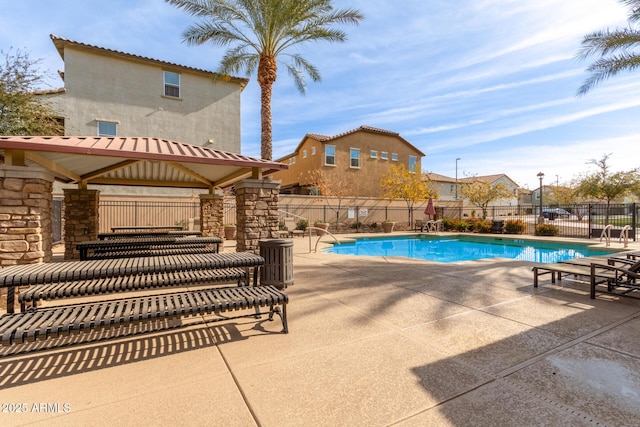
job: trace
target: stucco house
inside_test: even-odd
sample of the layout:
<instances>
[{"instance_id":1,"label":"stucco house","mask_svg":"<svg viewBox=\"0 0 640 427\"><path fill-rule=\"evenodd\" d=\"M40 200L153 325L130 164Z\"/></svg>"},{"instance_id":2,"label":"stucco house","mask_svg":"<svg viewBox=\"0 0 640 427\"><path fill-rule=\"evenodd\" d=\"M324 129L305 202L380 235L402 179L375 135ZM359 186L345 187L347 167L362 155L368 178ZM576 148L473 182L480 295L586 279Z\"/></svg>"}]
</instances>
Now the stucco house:
<instances>
[{"instance_id":1,"label":"stucco house","mask_svg":"<svg viewBox=\"0 0 640 427\"><path fill-rule=\"evenodd\" d=\"M458 200L462 201L463 206L468 206L467 202L462 199L461 187L464 183L476 181L488 182L490 184L503 183L513 194L512 198L497 200L491 203L492 206L518 206L519 185L505 174L498 174L459 178L458 179L434 173L427 173L432 185L439 193L439 201L453 201Z\"/></svg>"},{"instance_id":2,"label":"stucco house","mask_svg":"<svg viewBox=\"0 0 640 427\"><path fill-rule=\"evenodd\" d=\"M106 136L155 137L237 153L241 151L240 103L241 94L248 81L247 79L222 75L209 71L91 45L51 35L53 43L64 62L64 71L59 72L65 86L61 89L45 91L41 93L64 122L65 136Z\"/></svg>"},{"instance_id":3,"label":"stucco house","mask_svg":"<svg viewBox=\"0 0 640 427\"><path fill-rule=\"evenodd\" d=\"M334 136L306 134L293 153L286 155L276 161L289 164L289 169L273 173L273 179L282 181L281 194L309 194L314 192L314 183L310 176L311 171L319 170L324 179L348 180L353 190L353 195L365 197L381 197L383 192L380 187L381 176L387 172L392 165L404 164L408 169L421 174L421 159L426 155L396 132L368 126L362 126Z\"/></svg>"}]
</instances>

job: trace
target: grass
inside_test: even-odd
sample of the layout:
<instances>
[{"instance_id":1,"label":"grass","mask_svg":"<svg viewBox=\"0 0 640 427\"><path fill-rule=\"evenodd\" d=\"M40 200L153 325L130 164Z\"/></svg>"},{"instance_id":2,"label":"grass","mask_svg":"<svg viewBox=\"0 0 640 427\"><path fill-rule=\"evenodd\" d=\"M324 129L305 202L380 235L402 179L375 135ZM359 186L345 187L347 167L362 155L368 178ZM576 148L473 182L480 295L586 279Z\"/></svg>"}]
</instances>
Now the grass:
<instances>
[{"instance_id":1,"label":"grass","mask_svg":"<svg viewBox=\"0 0 640 427\"><path fill-rule=\"evenodd\" d=\"M626 225L632 225L632 218L630 217L610 217L608 223L614 226L624 227ZM592 219L592 224L599 225L605 225L605 221L604 218L602 219Z\"/></svg>"}]
</instances>

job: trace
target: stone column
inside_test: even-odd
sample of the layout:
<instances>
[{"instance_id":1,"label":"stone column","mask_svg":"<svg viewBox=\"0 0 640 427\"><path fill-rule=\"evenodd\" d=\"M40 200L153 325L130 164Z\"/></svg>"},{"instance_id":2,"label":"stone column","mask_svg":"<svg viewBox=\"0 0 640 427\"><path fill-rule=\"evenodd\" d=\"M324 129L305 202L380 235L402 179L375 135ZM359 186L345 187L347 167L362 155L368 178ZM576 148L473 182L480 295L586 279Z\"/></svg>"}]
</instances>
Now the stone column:
<instances>
[{"instance_id":1,"label":"stone column","mask_svg":"<svg viewBox=\"0 0 640 427\"><path fill-rule=\"evenodd\" d=\"M204 237L219 237L224 239L224 197L222 191L217 190L212 194L200 194L200 225L201 235Z\"/></svg>"},{"instance_id":2,"label":"stone column","mask_svg":"<svg viewBox=\"0 0 640 427\"><path fill-rule=\"evenodd\" d=\"M77 244L83 241L97 240L97 236L99 228L99 190L77 189L64 189L64 216L65 220L64 227L65 253L64 258L68 260L71 259L79 259L79 252L76 248Z\"/></svg>"},{"instance_id":3,"label":"stone column","mask_svg":"<svg viewBox=\"0 0 640 427\"><path fill-rule=\"evenodd\" d=\"M280 185L280 181L273 181L269 179L260 180L254 179L247 179L236 184L237 248L238 252L247 251L259 254L258 240L263 239L274 239L279 238L279 231L278 202Z\"/></svg>"},{"instance_id":4,"label":"stone column","mask_svg":"<svg viewBox=\"0 0 640 427\"><path fill-rule=\"evenodd\" d=\"M54 178L50 173L42 169L29 167L0 165L0 266L46 262L50 262L52 258L52 185Z\"/></svg>"}]
</instances>

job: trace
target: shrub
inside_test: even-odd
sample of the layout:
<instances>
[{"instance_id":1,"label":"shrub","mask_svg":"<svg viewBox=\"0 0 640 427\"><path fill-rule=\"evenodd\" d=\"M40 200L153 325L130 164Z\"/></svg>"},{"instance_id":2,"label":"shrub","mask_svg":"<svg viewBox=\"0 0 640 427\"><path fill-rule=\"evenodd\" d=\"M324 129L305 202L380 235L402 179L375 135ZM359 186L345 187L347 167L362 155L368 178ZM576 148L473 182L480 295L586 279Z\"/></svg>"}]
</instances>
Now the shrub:
<instances>
[{"instance_id":1,"label":"shrub","mask_svg":"<svg viewBox=\"0 0 640 427\"><path fill-rule=\"evenodd\" d=\"M309 225L308 221L305 219L301 219L297 222L296 227L296 229L304 231Z\"/></svg>"},{"instance_id":2,"label":"shrub","mask_svg":"<svg viewBox=\"0 0 640 427\"><path fill-rule=\"evenodd\" d=\"M487 220L479 219L475 218L467 219L467 230L471 232L486 233L490 233L492 226L491 221Z\"/></svg>"},{"instance_id":3,"label":"shrub","mask_svg":"<svg viewBox=\"0 0 640 427\"><path fill-rule=\"evenodd\" d=\"M378 226L379 228L379 223L377 222L373 222L369 224L369 227L374 230L377 230Z\"/></svg>"},{"instance_id":4,"label":"shrub","mask_svg":"<svg viewBox=\"0 0 640 427\"><path fill-rule=\"evenodd\" d=\"M523 234L526 228L526 225L523 220L506 220L505 223L505 233L508 234Z\"/></svg>"},{"instance_id":5,"label":"shrub","mask_svg":"<svg viewBox=\"0 0 640 427\"><path fill-rule=\"evenodd\" d=\"M538 224L536 227L535 231L535 235L540 236L557 236L559 232L559 230L557 226L549 224Z\"/></svg>"}]
</instances>

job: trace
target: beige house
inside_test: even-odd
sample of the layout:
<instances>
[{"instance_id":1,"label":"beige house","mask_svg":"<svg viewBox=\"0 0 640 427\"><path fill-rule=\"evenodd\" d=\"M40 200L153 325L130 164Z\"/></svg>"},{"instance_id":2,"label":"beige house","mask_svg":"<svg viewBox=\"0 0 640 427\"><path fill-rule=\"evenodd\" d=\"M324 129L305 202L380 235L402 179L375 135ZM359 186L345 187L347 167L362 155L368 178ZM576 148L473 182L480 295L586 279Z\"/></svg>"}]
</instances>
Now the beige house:
<instances>
[{"instance_id":1,"label":"beige house","mask_svg":"<svg viewBox=\"0 0 640 427\"><path fill-rule=\"evenodd\" d=\"M213 72L86 44L51 35L52 40L64 62L64 71L60 72L65 88L40 93L48 98L53 109L58 112L64 121L65 136L106 136L155 137L239 153L241 140L240 115L241 94L248 81L247 79L220 75Z\"/></svg>"},{"instance_id":2,"label":"beige house","mask_svg":"<svg viewBox=\"0 0 640 427\"><path fill-rule=\"evenodd\" d=\"M513 195L511 198L498 200L491 203L492 206L518 206L519 188L518 184L511 179L505 174L497 174L491 175L460 178L457 179L434 173L428 173L427 175L431 181L432 185L439 193L439 201L453 201L458 200L462 201L463 206L468 206L468 202L463 200L461 191L461 187L465 182L482 181L492 184L502 183L510 189Z\"/></svg>"},{"instance_id":3,"label":"beige house","mask_svg":"<svg viewBox=\"0 0 640 427\"><path fill-rule=\"evenodd\" d=\"M306 134L294 152L277 160L289 165L289 170L273 173L273 179L282 181L281 194L309 194L314 192L314 183L309 174L316 170L320 171L324 179L347 181L352 189L353 195L364 197L381 197L380 178L393 165L404 164L407 169L421 173L421 159L425 154L395 132L362 125L358 128L334 136L327 136L315 134Z\"/></svg>"}]
</instances>

